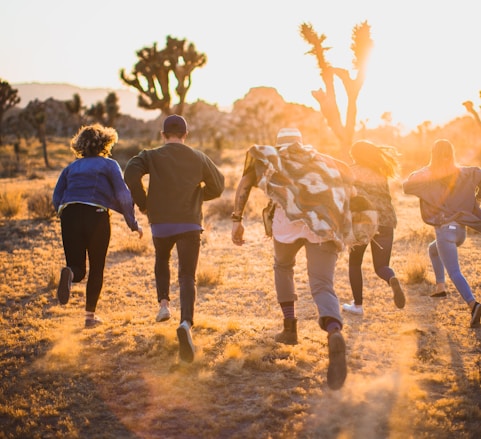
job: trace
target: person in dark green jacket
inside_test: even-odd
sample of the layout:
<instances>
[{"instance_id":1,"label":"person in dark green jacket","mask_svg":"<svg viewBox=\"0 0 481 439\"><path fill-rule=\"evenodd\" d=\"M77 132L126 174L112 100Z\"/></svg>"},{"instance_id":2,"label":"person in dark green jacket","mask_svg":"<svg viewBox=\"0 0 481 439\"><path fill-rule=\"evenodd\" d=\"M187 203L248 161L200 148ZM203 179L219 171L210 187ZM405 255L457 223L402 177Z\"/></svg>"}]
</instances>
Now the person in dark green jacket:
<instances>
[{"instance_id":1,"label":"person in dark green jacket","mask_svg":"<svg viewBox=\"0 0 481 439\"><path fill-rule=\"evenodd\" d=\"M133 199L141 212L146 214L150 223L155 251L155 274L157 297L160 308L155 320L166 321L171 318L170 303L170 259L172 248L176 246L178 257L178 276L181 308L180 325L177 330L180 358L184 361L193 362L195 351L191 335L191 328L194 323L194 308L196 293L195 277L199 255L203 220L202 209L203 202L220 197L224 189L224 176L210 158L204 153L185 144L188 133L186 120L180 115L170 115L164 120L161 134L165 143L161 146L148 150L144 150L129 160L124 173L124 178L131 191ZM143 185L142 176L149 174L148 189Z\"/></svg>"}]
</instances>

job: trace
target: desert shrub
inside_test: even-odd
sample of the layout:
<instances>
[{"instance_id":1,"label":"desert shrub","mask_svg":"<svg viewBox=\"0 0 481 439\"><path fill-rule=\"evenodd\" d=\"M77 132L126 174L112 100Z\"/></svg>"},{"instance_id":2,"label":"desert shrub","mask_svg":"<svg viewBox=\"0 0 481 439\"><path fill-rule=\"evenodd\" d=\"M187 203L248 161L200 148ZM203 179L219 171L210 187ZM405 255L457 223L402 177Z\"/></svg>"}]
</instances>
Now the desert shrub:
<instances>
[{"instance_id":1,"label":"desert shrub","mask_svg":"<svg viewBox=\"0 0 481 439\"><path fill-rule=\"evenodd\" d=\"M33 218L42 219L49 219L57 215L52 202L52 190L48 188L45 188L29 195L27 201L27 205L29 213L31 214Z\"/></svg>"},{"instance_id":2,"label":"desert shrub","mask_svg":"<svg viewBox=\"0 0 481 439\"><path fill-rule=\"evenodd\" d=\"M206 208L207 206L206 213L206 218L217 219L229 219L233 211L233 199L229 199L225 197L223 197L208 202Z\"/></svg>"},{"instance_id":3,"label":"desert shrub","mask_svg":"<svg viewBox=\"0 0 481 439\"><path fill-rule=\"evenodd\" d=\"M0 159L0 178L9 178L17 176L21 170L21 168L19 162L12 157L4 157Z\"/></svg>"},{"instance_id":4,"label":"desert shrub","mask_svg":"<svg viewBox=\"0 0 481 439\"><path fill-rule=\"evenodd\" d=\"M428 262L426 252L420 249L417 251L412 251L406 258L405 270L407 282L409 284L417 284L421 283L426 280L428 269Z\"/></svg>"},{"instance_id":5,"label":"desert shrub","mask_svg":"<svg viewBox=\"0 0 481 439\"><path fill-rule=\"evenodd\" d=\"M5 192L2 194L0 194L0 212L4 218L11 218L18 214L21 208L22 204L22 193L17 191L13 192Z\"/></svg>"},{"instance_id":6,"label":"desert shrub","mask_svg":"<svg viewBox=\"0 0 481 439\"><path fill-rule=\"evenodd\" d=\"M215 286L221 284L222 280L222 275L220 271L219 267L209 266L201 266L198 271L196 275L196 282L198 286L210 287Z\"/></svg>"},{"instance_id":7,"label":"desert shrub","mask_svg":"<svg viewBox=\"0 0 481 439\"><path fill-rule=\"evenodd\" d=\"M118 251L119 253L123 253L135 255L141 255L146 253L150 251L150 242L144 239L140 239L136 233L133 233L123 240L121 246Z\"/></svg>"}]
</instances>

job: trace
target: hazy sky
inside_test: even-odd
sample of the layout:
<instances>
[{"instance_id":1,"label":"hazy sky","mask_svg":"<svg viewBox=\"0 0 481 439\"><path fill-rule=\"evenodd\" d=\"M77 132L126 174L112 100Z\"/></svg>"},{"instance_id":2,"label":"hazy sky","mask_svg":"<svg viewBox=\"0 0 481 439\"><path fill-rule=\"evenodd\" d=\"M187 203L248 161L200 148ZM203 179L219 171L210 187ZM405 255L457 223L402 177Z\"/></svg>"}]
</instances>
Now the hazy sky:
<instances>
[{"instance_id":1,"label":"hazy sky","mask_svg":"<svg viewBox=\"0 0 481 439\"><path fill-rule=\"evenodd\" d=\"M23 82L63 82L85 87L124 88L119 78L119 70L124 67L129 73L137 60L136 51L157 42L160 49L165 46L166 36L185 38L208 57L207 65L193 72L193 84L187 96L188 103L200 99L225 107L244 96L252 86L274 86L287 102L296 102L320 108L310 93L323 85L313 56L305 53L310 49L299 34L299 25L310 22L316 31L327 36L326 44L333 48L326 55L333 65L350 69L352 57L350 48L352 28L366 19L371 26L375 44L370 60L366 81L358 101L358 116L375 126L384 112L392 112L393 123L412 128L428 119L438 125L466 113L461 102L470 99L478 106L481 87L481 48L479 24L479 0L226 0L134 0L84 0L80 2L65 0L4 0L1 5L0 48L0 77L12 84Z\"/></svg>"}]
</instances>

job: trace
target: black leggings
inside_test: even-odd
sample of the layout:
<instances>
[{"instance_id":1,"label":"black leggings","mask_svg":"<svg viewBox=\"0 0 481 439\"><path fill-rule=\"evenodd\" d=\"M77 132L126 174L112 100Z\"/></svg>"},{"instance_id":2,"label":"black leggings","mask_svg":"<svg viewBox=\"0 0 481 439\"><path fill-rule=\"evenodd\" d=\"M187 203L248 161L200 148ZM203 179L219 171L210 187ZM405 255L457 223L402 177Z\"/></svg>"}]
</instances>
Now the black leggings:
<instances>
[{"instance_id":1,"label":"black leggings","mask_svg":"<svg viewBox=\"0 0 481 439\"><path fill-rule=\"evenodd\" d=\"M103 283L103 277L105 262L111 234L110 215L108 211L84 204L77 203L69 205L62 211L61 218L62 239L67 266L73 271L73 282L80 282L86 276L86 259L88 254L89 266L89 274L86 289L86 311L94 312L99 298Z\"/></svg>"},{"instance_id":2,"label":"black leggings","mask_svg":"<svg viewBox=\"0 0 481 439\"><path fill-rule=\"evenodd\" d=\"M384 280L388 283L391 277L395 276L393 269L389 266L393 242L393 227L379 226L378 232L370 243L373 263L375 272L378 277ZM363 305L363 287L362 264L367 245L360 245L353 247L349 254L349 276L354 302L357 305Z\"/></svg>"}]
</instances>

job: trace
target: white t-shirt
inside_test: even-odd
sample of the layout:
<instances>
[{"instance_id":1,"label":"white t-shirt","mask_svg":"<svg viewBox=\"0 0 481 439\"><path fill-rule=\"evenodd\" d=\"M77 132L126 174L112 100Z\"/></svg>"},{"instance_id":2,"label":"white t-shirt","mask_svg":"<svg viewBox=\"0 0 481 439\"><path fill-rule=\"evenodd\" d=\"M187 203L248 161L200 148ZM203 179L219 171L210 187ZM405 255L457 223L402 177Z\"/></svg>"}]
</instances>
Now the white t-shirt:
<instances>
[{"instance_id":1,"label":"white t-shirt","mask_svg":"<svg viewBox=\"0 0 481 439\"><path fill-rule=\"evenodd\" d=\"M277 205L274 213L273 222L273 236L278 242L285 243L292 243L301 238L305 238L312 243L322 243L322 239L316 234L300 219L292 221L288 219L284 209L281 206Z\"/></svg>"}]
</instances>

